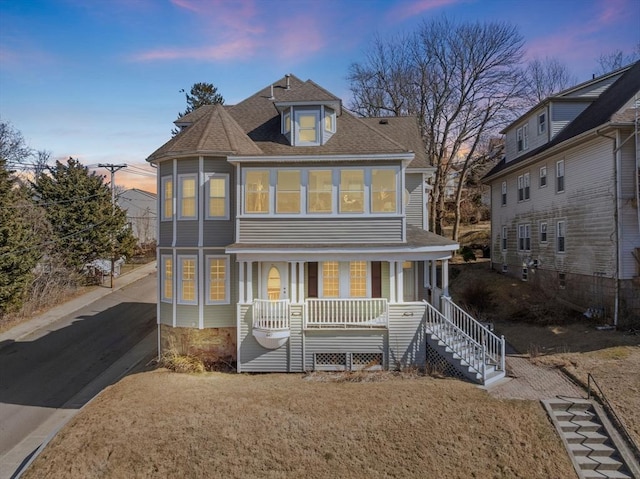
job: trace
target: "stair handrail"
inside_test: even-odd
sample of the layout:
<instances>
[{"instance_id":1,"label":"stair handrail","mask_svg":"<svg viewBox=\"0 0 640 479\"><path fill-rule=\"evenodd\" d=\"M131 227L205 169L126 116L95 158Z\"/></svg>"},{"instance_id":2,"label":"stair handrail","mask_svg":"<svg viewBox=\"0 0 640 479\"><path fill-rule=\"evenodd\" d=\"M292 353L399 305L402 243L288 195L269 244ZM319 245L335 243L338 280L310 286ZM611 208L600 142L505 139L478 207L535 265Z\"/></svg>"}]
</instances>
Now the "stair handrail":
<instances>
[{"instance_id":1,"label":"stair handrail","mask_svg":"<svg viewBox=\"0 0 640 479\"><path fill-rule=\"evenodd\" d=\"M591 373L587 373L587 389L588 399L591 399L592 395L591 383L597 388L597 393L594 394L615 423L618 429L622 434L627 442L630 446L636 459L640 461L640 448L628 431L624 423L616 412L613 406L609 401L594 377Z\"/></svg>"},{"instance_id":2,"label":"stair handrail","mask_svg":"<svg viewBox=\"0 0 640 479\"><path fill-rule=\"evenodd\" d=\"M456 352L456 354L466 361L474 370L482 375L483 381L486 381L486 346L478 342L445 316L426 300L422 300L428 310L433 313L448 326L454 329L457 334L461 335L464 340L482 351L482 360L480 361L476 360L472 362L471 357L462 355L460 348ZM446 338L436 332L432 331L432 334L436 335L439 339L445 341L447 345L453 349L453 347L450 342L446 341Z\"/></svg>"},{"instance_id":3,"label":"stair handrail","mask_svg":"<svg viewBox=\"0 0 640 479\"><path fill-rule=\"evenodd\" d=\"M444 315L460 328L466 332L474 339L479 342L481 341L472 335L472 329L476 332L478 336L482 335L482 343L484 343L486 339L489 346L488 356L493 358L496 363L496 368L505 372L505 359L506 347L505 340L503 335L499 337L486 326L472 316L454 302L450 297L444 295L440 298L447 306L452 308L458 314ZM459 319L459 325L452 319Z\"/></svg>"}]
</instances>

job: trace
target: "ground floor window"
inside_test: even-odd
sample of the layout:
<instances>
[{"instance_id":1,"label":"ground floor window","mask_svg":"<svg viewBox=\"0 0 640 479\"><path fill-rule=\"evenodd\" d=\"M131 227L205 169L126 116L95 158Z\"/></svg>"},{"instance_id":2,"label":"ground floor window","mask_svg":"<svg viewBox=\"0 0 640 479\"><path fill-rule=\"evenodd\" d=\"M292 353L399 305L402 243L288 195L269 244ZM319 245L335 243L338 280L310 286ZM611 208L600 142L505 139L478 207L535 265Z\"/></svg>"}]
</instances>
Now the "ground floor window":
<instances>
[{"instance_id":1,"label":"ground floor window","mask_svg":"<svg viewBox=\"0 0 640 479\"><path fill-rule=\"evenodd\" d=\"M207 293L206 304L226 304L230 302L229 293L230 286L229 277L229 258L226 256L206 256L207 285L206 289Z\"/></svg>"},{"instance_id":2,"label":"ground floor window","mask_svg":"<svg viewBox=\"0 0 640 479\"><path fill-rule=\"evenodd\" d=\"M197 276L197 257L194 255L180 255L178 258L179 270L178 275L179 279L178 296L178 303L185 304L197 304L197 284L196 280Z\"/></svg>"},{"instance_id":3,"label":"ground floor window","mask_svg":"<svg viewBox=\"0 0 640 479\"><path fill-rule=\"evenodd\" d=\"M161 302L171 302L173 298L173 259L171 255L161 255Z\"/></svg>"},{"instance_id":4,"label":"ground floor window","mask_svg":"<svg viewBox=\"0 0 640 479\"><path fill-rule=\"evenodd\" d=\"M335 261L327 261L319 263L319 278L315 277L315 267L308 268L309 274L308 278L309 284L309 291L313 292L316 288L313 282L316 281L322 286L317 297L326 298L363 298L370 297L371 291L371 263L363 261L339 262Z\"/></svg>"}]
</instances>

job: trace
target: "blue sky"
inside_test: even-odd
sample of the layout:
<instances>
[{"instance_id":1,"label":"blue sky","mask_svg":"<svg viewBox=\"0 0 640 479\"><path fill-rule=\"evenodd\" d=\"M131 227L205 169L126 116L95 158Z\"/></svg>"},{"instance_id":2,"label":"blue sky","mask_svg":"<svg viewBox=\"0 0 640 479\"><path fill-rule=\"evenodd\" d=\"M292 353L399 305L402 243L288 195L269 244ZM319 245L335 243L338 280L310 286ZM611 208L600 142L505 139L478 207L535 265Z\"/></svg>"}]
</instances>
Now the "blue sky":
<instances>
[{"instance_id":1,"label":"blue sky","mask_svg":"<svg viewBox=\"0 0 640 479\"><path fill-rule=\"evenodd\" d=\"M629 54L640 41L640 0L279 0L0 0L0 117L21 131L31 148L51 151L54 158L76 157L89 166L99 163L125 163L145 168L145 158L168 139L177 114L187 106L181 89L188 90L194 82L214 83L229 105L238 102L288 73L313 80L349 103L349 86L346 78L350 64L359 61L375 34L385 37L413 31L423 21L443 14L455 20L503 21L516 25L525 39L528 58L552 56L567 64L571 73L580 81L588 80L597 67L598 56L619 49ZM146 176L132 172L120 171L115 182L154 191L156 185Z\"/></svg>"}]
</instances>

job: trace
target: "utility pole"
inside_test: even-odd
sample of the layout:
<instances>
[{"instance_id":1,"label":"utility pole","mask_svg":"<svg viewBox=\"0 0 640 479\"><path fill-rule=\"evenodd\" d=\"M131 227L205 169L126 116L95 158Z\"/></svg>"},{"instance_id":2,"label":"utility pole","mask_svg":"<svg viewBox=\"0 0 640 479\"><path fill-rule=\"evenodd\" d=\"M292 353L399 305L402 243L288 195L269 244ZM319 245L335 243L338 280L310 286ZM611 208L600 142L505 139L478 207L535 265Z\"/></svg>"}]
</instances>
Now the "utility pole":
<instances>
[{"instance_id":1,"label":"utility pole","mask_svg":"<svg viewBox=\"0 0 640 479\"><path fill-rule=\"evenodd\" d=\"M115 165L117 164L98 164L98 167L107 169L110 172L111 176L110 182L111 186L112 204L112 216L115 212L115 173L121 169L128 166L125 164ZM114 285L114 243L113 232L111 232L111 261L110 284L110 288L113 289Z\"/></svg>"}]
</instances>

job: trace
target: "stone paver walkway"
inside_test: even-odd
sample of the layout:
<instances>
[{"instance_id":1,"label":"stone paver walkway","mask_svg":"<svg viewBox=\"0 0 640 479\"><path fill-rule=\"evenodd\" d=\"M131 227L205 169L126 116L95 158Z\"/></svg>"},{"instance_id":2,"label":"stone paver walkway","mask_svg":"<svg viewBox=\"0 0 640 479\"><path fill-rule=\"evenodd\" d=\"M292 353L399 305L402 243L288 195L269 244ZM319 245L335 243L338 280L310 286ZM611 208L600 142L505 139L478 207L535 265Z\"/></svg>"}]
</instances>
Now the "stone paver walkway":
<instances>
[{"instance_id":1,"label":"stone paver walkway","mask_svg":"<svg viewBox=\"0 0 640 479\"><path fill-rule=\"evenodd\" d=\"M576 398L585 398L586 394L582 389L573 383L558 369L533 364L527 357L516 354L508 354L506 358L507 378L487 387L488 392L496 398L507 399L541 400L559 397Z\"/></svg>"}]
</instances>

